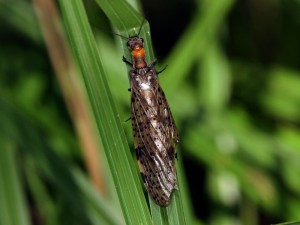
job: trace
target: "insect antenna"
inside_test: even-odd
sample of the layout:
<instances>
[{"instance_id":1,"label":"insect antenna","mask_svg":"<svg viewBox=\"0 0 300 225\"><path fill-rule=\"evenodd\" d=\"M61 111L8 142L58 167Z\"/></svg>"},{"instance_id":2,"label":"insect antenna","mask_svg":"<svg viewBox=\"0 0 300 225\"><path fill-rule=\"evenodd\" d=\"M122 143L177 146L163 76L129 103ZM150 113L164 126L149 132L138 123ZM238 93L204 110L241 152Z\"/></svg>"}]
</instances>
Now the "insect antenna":
<instances>
[{"instance_id":1,"label":"insect antenna","mask_svg":"<svg viewBox=\"0 0 300 225\"><path fill-rule=\"evenodd\" d=\"M107 32L120 37L124 39L128 40L128 37L126 37L120 34L109 31L105 31Z\"/></svg>"},{"instance_id":2,"label":"insect antenna","mask_svg":"<svg viewBox=\"0 0 300 225\"><path fill-rule=\"evenodd\" d=\"M137 36L139 36L145 21L146 21L146 18L144 18L142 22L139 30Z\"/></svg>"},{"instance_id":3,"label":"insect antenna","mask_svg":"<svg viewBox=\"0 0 300 225\"><path fill-rule=\"evenodd\" d=\"M94 24L91 24L91 25L101 31L111 34L121 37L124 39L128 40L128 37L122 35L108 30L101 28Z\"/></svg>"}]
</instances>

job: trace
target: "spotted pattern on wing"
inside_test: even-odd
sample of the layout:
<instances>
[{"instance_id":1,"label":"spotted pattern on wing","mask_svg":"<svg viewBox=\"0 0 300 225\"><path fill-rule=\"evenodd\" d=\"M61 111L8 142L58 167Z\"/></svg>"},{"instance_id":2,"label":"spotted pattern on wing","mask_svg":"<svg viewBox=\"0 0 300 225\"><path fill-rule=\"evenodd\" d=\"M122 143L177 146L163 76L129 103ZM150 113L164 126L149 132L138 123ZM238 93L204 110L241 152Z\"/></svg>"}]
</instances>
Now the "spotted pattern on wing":
<instances>
[{"instance_id":1,"label":"spotted pattern on wing","mask_svg":"<svg viewBox=\"0 0 300 225\"><path fill-rule=\"evenodd\" d=\"M158 81L157 74L152 66L140 70L134 69L130 71L131 79L131 96L132 118L132 123L134 138L134 144L136 149L136 153L142 178L146 188L155 202L161 206L165 206L169 204L173 190L177 188L176 180L175 157L175 146L178 141L178 133L171 113L163 91L160 86Z\"/></svg>"}]
</instances>

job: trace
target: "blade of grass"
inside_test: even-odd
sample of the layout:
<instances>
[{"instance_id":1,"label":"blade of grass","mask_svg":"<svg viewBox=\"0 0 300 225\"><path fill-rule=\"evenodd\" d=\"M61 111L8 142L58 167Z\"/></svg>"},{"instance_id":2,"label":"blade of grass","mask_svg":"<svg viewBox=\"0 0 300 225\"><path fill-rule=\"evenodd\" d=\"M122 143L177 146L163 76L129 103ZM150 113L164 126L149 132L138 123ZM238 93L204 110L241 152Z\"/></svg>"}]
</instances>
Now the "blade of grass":
<instances>
[{"instance_id":1,"label":"blade of grass","mask_svg":"<svg viewBox=\"0 0 300 225\"><path fill-rule=\"evenodd\" d=\"M172 96L172 93L176 92L183 81L184 83L185 75L191 68L196 59L202 55L206 53L206 47L216 34L220 25L235 1L233 0L216 0L214 1L209 1L209 2L203 11L203 13L197 13L195 17L181 38L173 49L171 53L167 59L165 64L169 64L172 63L165 72L162 80L162 84L165 84L166 88L165 90L167 97L168 95ZM173 85L166 85L171 84Z\"/></svg>"},{"instance_id":2,"label":"blade of grass","mask_svg":"<svg viewBox=\"0 0 300 225\"><path fill-rule=\"evenodd\" d=\"M185 217L182 204L181 195L180 190L173 192L173 199L171 203L166 209L168 217L168 221L170 225L182 225L186 224Z\"/></svg>"},{"instance_id":3,"label":"blade of grass","mask_svg":"<svg viewBox=\"0 0 300 225\"><path fill-rule=\"evenodd\" d=\"M192 224L194 215L194 213L192 209L192 205L190 199L188 187L187 188L187 183L183 166L182 157L180 153L178 157L177 168L177 173L180 190L180 193L182 201L182 205L185 219L186 224Z\"/></svg>"},{"instance_id":4,"label":"blade of grass","mask_svg":"<svg viewBox=\"0 0 300 225\"><path fill-rule=\"evenodd\" d=\"M31 123L25 122L22 129L27 142L22 147L26 155L36 168L39 178L45 178L50 186L59 197L59 200L51 195L51 191L47 190L48 191L52 201L58 211L57 215L60 222L64 224L70 224L79 225L88 223L89 219L86 212L87 210L84 204L80 191L70 170L70 162L58 154L49 147L45 140L46 139L42 132ZM30 190L34 197L44 196L44 195L37 183L35 188ZM37 206L42 205L41 199L37 199ZM29 183L31 178L33 177L28 177ZM63 211L63 215L59 212Z\"/></svg>"},{"instance_id":5,"label":"blade of grass","mask_svg":"<svg viewBox=\"0 0 300 225\"><path fill-rule=\"evenodd\" d=\"M27 225L31 224L29 221L29 216L28 216L24 198L22 190L22 186L19 179L18 168L16 167L17 163L15 157L16 150L15 145L10 139L6 139L2 136L0 139L1 146L0 157L0 200L0 210L1 214L0 219L0 224L11 225Z\"/></svg>"},{"instance_id":6,"label":"blade of grass","mask_svg":"<svg viewBox=\"0 0 300 225\"><path fill-rule=\"evenodd\" d=\"M42 37L39 29L38 28L37 21L35 17L34 11L29 2L25 1L0 1L0 11L1 19L2 19L18 30L20 32L27 36L34 41L38 43L42 42Z\"/></svg>"},{"instance_id":7,"label":"blade of grass","mask_svg":"<svg viewBox=\"0 0 300 225\"><path fill-rule=\"evenodd\" d=\"M219 46L215 42L209 47L207 47L206 53L202 60L202 66L199 72L198 78L199 82L199 99L201 99L201 103L207 112L208 116L214 118L216 113L221 113L222 115L228 101L230 94L231 84L231 80L229 66L227 61L222 51Z\"/></svg>"},{"instance_id":8,"label":"blade of grass","mask_svg":"<svg viewBox=\"0 0 300 225\"><path fill-rule=\"evenodd\" d=\"M122 210L127 224L152 224L149 213L136 170L134 170L133 162L122 126L114 105L113 101L101 63L97 50L96 44L87 20L87 18L81 0L67 1L61 0L60 3L71 43L71 45L74 51L74 55L77 60L82 73L89 98L95 117L101 139L111 172L112 171L114 183L119 197Z\"/></svg>"},{"instance_id":9,"label":"blade of grass","mask_svg":"<svg viewBox=\"0 0 300 225\"><path fill-rule=\"evenodd\" d=\"M58 214L57 209L57 207L47 191L46 185L38 175L38 172L35 166L33 161L34 157L26 157L25 162L25 172L30 190L31 193L37 205L38 211L43 219L43 221L44 225L52 225L59 224L59 220L57 214Z\"/></svg>"},{"instance_id":10,"label":"blade of grass","mask_svg":"<svg viewBox=\"0 0 300 225\"><path fill-rule=\"evenodd\" d=\"M152 200L149 200L153 224L158 225L167 225L168 223L168 216L166 212L165 208L160 207L153 202Z\"/></svg>"},{"instance_id":11,"label":"blade of grass","mask_svg":"<svg viewBox=\"0 0 300 225\"><path fill-rule=\"evenodd\" d=\"M57 7L54 1L32 0L43 33L50 58L55 71L56 77L59 82L63 95L64 99L73 123L81 146L81 149L85 158L85 163L88 171L94 184L103 195L107 194L107 188L104 181L103 169L101 166L101 158L102 154L98 154L99 145L98 141L95 137L93 127L93 119L89 113L88 106L85 100L86 96L82 89L81 85L82 83L78 75L66 41L65 34L63 31L62 26Z\"/></svg>"},{"instance_id":12,"label":"blade of grass","mask_svg":"<svg viewBox=\"0 0 300 225\"><path fill-rule=\"evenodd\" d=\"M102 223L113 225L121 225L125 224L124 218L121 213L115 210L115 206L114 206L100 195L93 186L79 169L74 169L73 174L79 187L82 192L82 194L89 212L91 216L90 216L93 221L95 221L95 224L104 224Z\"/></svg>"},{"instance_id":13,"label":"blade of grass","mask_svg":"<svg viewBox=\"0 0 300 225\"><path fill-rule=\"evenodd\" d=\"M77 188L74 184L73 179L67 168L67 164L66 160L61 158L51 149L48 146L46 138L38 127L41 124L27 115L27 111L20 107L18 105L15 100L1 89L2 93L0 100L1 110L0 108L1 121L0 128L1 137L3 137L2 127L5 131L6 140L13 140L14 145L16 145L19 154L25 154L21 157L26 158L23 162L27 163L27 158L38 168L35 170L42 174L41 176L47 178L47 182L60 197L60 201L52 203L58 211L60 207L64 207L64 212L64 216L59 218L59 221L65 224L81 224L86 223L87 219L85 215L85 210L81 203L81 200L78 194ZM49 208L50 203L42 203L40 197L47 201L44 197L45 196L37 182L34 188L31 187L32 177L28 177L27 182L29 183L30 193L34 198L39 198L36 202L37 206L44 204L45 206L41 211L41 216L44 216L44 214ZM13 212L13 217L16 217L18 212L17 207L14 206L12 210L8 207L4 208ZM0 167L6 163L5 157L0 157ZM10 189L19 189L13 185L16 185L8 182ZM11 170L7 168L4 174L13 177L8 171ZM7 184L6 177L4 180L0 174L1 178L0 186L2 181ZM5 202L0 195L0 204ZM10 198L9 194L7 194L6 198ZM56 212L52 211L54 216ZM14 122L18 120L18 124ZM73 206L71 207L65 207L63 206ZM2 223L6 225L10 223ZM21 161L18 163L23 164ZM5 146L3 143L1 146ZM2 169L0 169L1 174Z\"/></svg>"}]
</instances>

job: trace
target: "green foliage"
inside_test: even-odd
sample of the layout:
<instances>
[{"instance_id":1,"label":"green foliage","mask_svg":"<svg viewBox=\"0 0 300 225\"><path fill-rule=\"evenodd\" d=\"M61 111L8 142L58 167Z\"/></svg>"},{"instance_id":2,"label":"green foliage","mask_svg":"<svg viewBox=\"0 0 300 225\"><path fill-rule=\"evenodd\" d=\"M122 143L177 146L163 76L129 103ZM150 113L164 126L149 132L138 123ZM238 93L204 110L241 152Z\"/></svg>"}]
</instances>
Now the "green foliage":
<instances>
[{"instance_id":1,"label":"green foliage","mask_svg":"<svg viewBox=\"0 0 300 225\"><path fill-rule=\"evenodd\" d=\"M0 71L0 160L0 225L39 224L108 224L179 224L273 224L285 221L299 220L300 200L300 129L299 125L300 105L300 77L298 57L298 25L300 4L296 1L264 1L258 6L252 1L213 0L194 1L193 17L165 59L159 62L158 70L168 63L168 68L159 77L179 130L180 140L177 166L180 191L175 191L171 205L165 208L155 205L143 190L132 148L132 135L130 123L124 122L130 115L128 70L120 58L124 55L130 60L130 54L126 46L126 40L90 26L96 21L104 27L109 20L114 32L126 37L136 34L144 18L138 2L129 3L121 0L71 1L59 0L59 8L82 84L87 94L86 103L91 109L96 130L102 149L98 152L104 159L105 180L108 192L106 196L100 194L91 183L82 154L69 116L48 59L31 2L23 0L11 5L9 1L0 1L1 32ZM146 20L140 35L144 38L148 63L155 58L150 35L150 24ZM193 174L186 174L184 169L191 170L187 162L194 162ZM176 29L176 24L171 24L169 29ZM281 224L298 224L296 222Z\"/></svg>"}]
</instances>

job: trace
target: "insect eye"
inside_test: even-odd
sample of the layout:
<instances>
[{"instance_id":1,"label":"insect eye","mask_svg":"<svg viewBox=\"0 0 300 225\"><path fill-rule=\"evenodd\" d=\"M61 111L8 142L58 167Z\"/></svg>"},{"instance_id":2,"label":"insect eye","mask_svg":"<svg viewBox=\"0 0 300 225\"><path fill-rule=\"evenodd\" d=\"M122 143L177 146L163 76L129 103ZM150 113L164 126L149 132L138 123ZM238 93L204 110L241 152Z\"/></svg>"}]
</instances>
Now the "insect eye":
<instances>
[{"instance_id":1,"label":"insect eye","mask_svg":"<svg viewBox=\"0 0 300 225\"><path fill-rule=\"evenodd\" d=\"M142 42L143 43L144 43L144 39L142 38L140 38Z\"/></svg>"}]
</instances>

